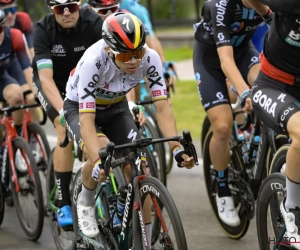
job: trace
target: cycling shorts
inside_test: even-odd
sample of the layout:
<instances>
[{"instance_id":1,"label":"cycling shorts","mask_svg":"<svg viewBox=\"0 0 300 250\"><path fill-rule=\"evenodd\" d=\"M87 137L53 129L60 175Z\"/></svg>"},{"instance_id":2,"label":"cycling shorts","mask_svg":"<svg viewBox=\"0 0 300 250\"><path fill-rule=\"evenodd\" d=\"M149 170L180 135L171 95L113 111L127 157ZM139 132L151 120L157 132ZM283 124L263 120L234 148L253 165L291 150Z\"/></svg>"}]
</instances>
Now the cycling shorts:
<instances>
[{"instance_id":1,"label":"cycling shorts","mask_svg":"<svg viewBox=\"0 0 300 250\"><path fill-rule=\"evenodd\" d=\"M57 110L53 107L45 94L42 88L42 86L37 72L34 72L33 77L33 86L36 92L36 96L37 96L41 104L47 115L54 125L54 121L57 116L59 116L59 114ZM59 89L59 93L60 93L62 99L66 98L65 97L65 92Z\"/></svg>"},{"instance_id":2,"label":"cycling shorts","mask_svg":"<svg viewBox=\"0 0 300 250\"><path fill-rule=\"evenodd\" d=\"M218 54L215 46L209 45L196 41L195 42L193 60L195 76L201 101L204 107L205 111L213 107L223 104L230 104L230 100L226 83L226 77L223 72L221 66ZM259 54L251 42L249 44L243 47L239 48L234 48L234 56L235 62L243 78L247 83L247 78L250 68L254 65L260 62Z\"/></svg>"},{"instance_id":3,"label":"cycling shorts","mask_svg":"<svg viewBox=\"0 0 300 250\"><path fill-rule=\"evenodd\" d=\"M266 125L275 131L279 133L287 134L287 124L291 116L299 111L300 111L300 86L294 85L290 85L276 79L270 77L261 71L260 71L258 76L252 88L252 101L253 109L257 117L263 121Z\"/></svg>"},{"instance_id":4,"label":"cycling shorts","mask_svg":"<svg viewBox=\"0 0 300 250\"><path fill-rule=\"evenodd\" d=\"M256 30L251 39L256 49L260 52L263 50L264 39L267 32L268 32L269 28L267 24L266 23L262 23L264 24L258 26Z\"/></svg>"},{"instance_id":5,"label":"cycling shorts","mask_svg":"<svg viewBox=\"0 0 300 250\"><path fill-rule=\"evenodd\" d=\"M128 143L141 138L140 134L134 121L131 113L129 110L127 99L123 99L122 101L111 106L111 107L104 110L96 110L95 126L98 137L106 136L109 140L113 142L117 145ZM64 107L65 117L68 129L72 134L78 146L83 150L84 143L81 137L80 129L79 116L79 106L78 102L75 102L65 98ZM130 151L126 149L122 149L120 150L116 149L114 156L116 158L121 157L127 155ZM145 156L144 150L139 150L141 156Z\"/></svg>"},{"instance_id":6,"label":"cycling shorts","mask_svg":"<svg viewBox=\"0 0 300 250\"><path fill-rule=\"evenodd\" d=\"M4 95L3 97L3 92L4 88L11 84L18 84L21 86L25 85L27 83L22 69L20 64L17 58L15 57L14 57L8 66L7 69L2 70L0 73L0 100L1 102L5 102Z\"/></svg>"}]
</instances>

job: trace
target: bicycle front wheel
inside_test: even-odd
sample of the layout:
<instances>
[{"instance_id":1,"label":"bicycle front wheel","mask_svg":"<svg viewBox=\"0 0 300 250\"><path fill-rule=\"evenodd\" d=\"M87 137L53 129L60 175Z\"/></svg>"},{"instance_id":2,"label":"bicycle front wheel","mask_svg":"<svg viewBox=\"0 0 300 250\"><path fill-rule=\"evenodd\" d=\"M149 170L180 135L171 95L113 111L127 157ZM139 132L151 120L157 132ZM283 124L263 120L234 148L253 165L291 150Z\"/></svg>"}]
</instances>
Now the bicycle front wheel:
<instances>
[{"instance_id":1,"label":"bicycle front wheel","mask_svg":"<svg viewBox=\"0 0 300 250\"><path fill-rule=\"evenodd\" d=\"M15 183L12 183L12 195L17 216L22 227L27 236L31 240L38 240L41 234L43 229L44 215L44 209L42 189L39 174L35 160L30 147L23 137L18 136L14 139L12 143L14 152L14 162L17 169L24 169L21 165L26 165L27 172L22 172L22 173L17 170L17 181L19 185L20 189L17 193L15 187Z\"/></svg>"},{"instance_id":2,"label":"bicycle front wheel","mask_svg":"<svg viewBox=\"0 0 300 250\"><path fill-rule=\"evenodd\" d=\"M286 182L286 178L284 174L279 173L275 173L270 175L264 180L259 192L257 201L256 218L257 226L257 230L259 245L261 250L276 249L294 249L288 243L284 236L286 231L284 219L281 214L280 209L280 205L285 195Z\"/></svg>"},{"instance_id":3,"label":"bicycle front wheel","mask_svg":"<svg viewBox=\"0 0 300 250\"><path fill-rule=\"evenodd\" d=\"M146 205L145 201L149 202L149 194L151 198L152 214L152 232L151 243L152 249L174 249L183 250L188 249L184 229L180 217L179 213L177 209L174 201L170 194L166 188L158 179L151 177L147 177L140 181L139 182L139 187L141 196L142 206Z\"/></svg>"}]
</instances>

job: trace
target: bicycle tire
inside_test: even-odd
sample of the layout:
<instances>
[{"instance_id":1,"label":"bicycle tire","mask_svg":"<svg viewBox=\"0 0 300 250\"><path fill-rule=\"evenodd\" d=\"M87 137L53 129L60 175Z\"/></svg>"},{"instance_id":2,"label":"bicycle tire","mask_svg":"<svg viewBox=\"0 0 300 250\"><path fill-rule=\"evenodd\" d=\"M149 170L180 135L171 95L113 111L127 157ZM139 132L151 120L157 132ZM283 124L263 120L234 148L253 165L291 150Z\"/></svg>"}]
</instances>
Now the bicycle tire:
<instances>
[{"instance_id":1,"label":"bicycle tire","mask_svg":"<svg viewBox=\"0 0 300 250\"><path fill-rule=\"evenodd\" d=\"M87 242L83 241L81 243L81 237L78 237L80 232L78 223L77 208L76 208L78 197L81 191L82 187L82 182L81 169L78 169L74 179L72 191L72 204L73 224L73 229L75 237L75 242L79 243L80 244L88 244ZM106 240L103 234L101 227L99 225L99 231L100 229L99 235L92 239L99 241L104 245L105 249L111 249ZM89 246L93 248L90 248L96 250L99 249L94 247L95 246ZM96 210L95 208L95 212L96 214Z\"/></svg>"},{"instance_id":2,"label":"bicycle tire","mask_svg":"<svg viewBox=\"0 0 300 250\"><path fill-rule=\"evenodd\" d=\"M23 220L24 215L22 209L22 204L20 204L18 196L14 188L14 184L12 182L12 188L11 188L14 205L17 215L19 221L23 229L27 236L30 240L34 241L38 240L41 234L43 229L44 219L44 209L42 189L38 169L33 155L29 145L23 137L19 136L13 139L12 144L14 152L14 157L15 157L17 149L19 149L23 151L27 157L28 161L29 161L34 180L33 181L34 185L35 197L35 204L38 213L36 217L37 221L36 228L32 229L27 227L27 222ZM10 170L11 172L11 167Z\"/></svg>"},{"instance_id":3,"label":"bicycle tire","mask_svg":"<svg viewBox=\"0 0 300 250\"><path fill-rule=\"evenodd\" d=\"M32 122L27 125L28 130L28 135L29 141L31 136L31 135L36 134L40 137L40 141L42 145L46 158L44 157L41 158L38 163L38 167L41 181L43 194L44 208L44 215L47 215L47 203L48 205L46 186L46 173L48 162L51 152L49 143L47 138L45 132L39 123L35 122ZM38 142L37 145L39 145Z\"/></svg>"},{"instance_id":4,"label":"bicycle tire","mask_svg":"<svg viewBox=\"0 0 300 250\"><path fill-rule=\"evenodd\" d=\"M3 194L1 184L0 187L0 227L2 223L4 218L5 210L5 199Z\"/></svg>"},{"instance_id":5,"label":"bicycle tire","mask_svg":"<svg viewBox=\"0 0 300 250\"><path fill-rule=\"evenodd\" d=\"M290 146L290 144L286 144L286 145L281 146L276 152L270 165L270 170L269 174L276 173L284 173L284 169L282 169L283 167L286 162L286 157L288 150Z\"/></svg>"},{"instance_id":6,"label":"bicycle tire","mask_svg":"<svg viewBox=\"0 0 300 250\"><path fill-rule=\"evenodd\" d=\"M55 219L53 219L53 214L52 216L51 211L49 217L49 222L51 231L54 241L55 244L58 250L71 250L76 249L76 241L73 239L65 239L64 237L60 237L60 235L61 229L59 228ZM50 194L54 187L55 183L55 177L53 161L53 155L55 148L53 148L50 154L50 156L48 162L47 174L46 185L47 202L49 202L50 198ZM63 242L63 240L68 240L68 243L67 241L65 245ZM48 211L50 211L50 210L50 206L48 206Z\"/></svg>"},{"instance_id":7,"label":"bicycle tire","mask_svg":"<svg viewBox=\"0 0 300 250\"><path fill-rule=\"evenodd\" d=\"M218 222L225 233L229 237L233 239L239 239L243 237L247 232L250 224L250 220L244 218L240 218L241 222L239 226L235 227L229 226L221 221L218 215L218 211L216 202L215 198L216 190L213 190L211 176L211 163L209 149L210 140L211 140L213 132L211 129L207 134L204 142L203 153L203 168L205 184L207 193L209 198L209 202L212 208L214 214ZM232 150L231 159L235 164L240 171L243 167L242 160L240 155L238 151L234 148Z\"/></svg>"},{"instance_id":8,"label":"bicycle tire","mask_svg":"<svg viewBox=\"0 0 300 250\"><path fill-rule=\"evenodd\" d=\"M178 243L178 249L183 250L188 249L184 230L180 216L174 201L172 197L166 187L158 180L152 177L147 177L139 181L139 191L141 195L141 201L143 206L146 196L149 194L156 196L159 200L159 207L160 211L162 208L166 210L169 216L170 220L174 226L174 231L176 243ZM162 214L156 215L153 223L151 244L153 244L157 241L155 239L159 237L154 233L160 232L160 228L161 224L160 219L164 220ZM144 189L144 185L146 187L147 184L147 188ZM150 191L154 189L156 191Z\"/></svg>"},{"instance_id":9,"label":"bicycle tire","mask_svg":"<svg viewBox=\"0 0 300 250\"><path fill-rule=\"evenodd\" d=\"M274 246L270 247L270 235L268 235L267 222L269 210L269 203L273 196L280 192L284 193L286 184L286 178L284 174L278 173L273 173L264 179L262 184L258 195L256 212L257 232L258 239L259 245L261 250L273 249ZM275 233L275 238L279 238L275 231L273 226L273 233ZM276 225L278 221L278 216L274 215L275 219L276 219ZM278 206L278 208L280 214L280 210Z\"/></svg>"},{"instance_id":10,"label":"bicycle tire","mask_svg":"<svg viewBox=\"0 0 300 250\"><path fill-rule=\"evenodd\" d=\"M206 136L210 129L211 125L210 120L209 120L207 115L206 115L203 122L202 126L201 135L201 150L203 154L203 149L204 143Z\"/></svg>"},{"instance_id":11,"label":"bicycle tire","mask_svg":"<svg viewBox=\"0 0 300 250\"><path fill-rule=\"evenodd\" d=\"M152 158L153 156L154 162L156 164L151 163L150 168L154 168L155 165L157 169L155 172L156 172L154 176L155 177L160 179L162 183L166 186L167 185L166 170L165 160L162 156L163 149L163 145L159 143L159 144L152 145L154 149L154 152L150 150L150 148L148 145L147 149L149 149L148 153L146 153L146 157L151 154ZM155 138L159 138L158 134L154 127L146 120L146 123L143 125L148 129L150 133L150 137ZM157 156L153 153L155 152L157 155Z\"/></svg>"},{"instance_id":12,"label":"bicycle tire","mask_svg":"<svg viewBox=\"0 0 300 250\"><path fill-rule=\"evenodd\" d=\"M47 117L46 111L42 108L44 107L40 107L41 110L43 115L43 119L39 121L39 124L42 126L46 124L48 116Z\"/></svg>"},{"instance_id":13,"label":"bicycle tire","mask_svg":"<svg viewBox=\"0 0 300 250\"><path fill-rule=\"evenodd\" d=\"M274 155L272 155L272 151L270 147L267 154L266 167L267 172L265 173L270 174L271 172L271 165L273 160L275 156L275 155L280 148L281 146L285 145L289 145L289 143L287 137L285 135L279 134L280 135L276 135L275 140L276 151Z\"/></svg>"}]
</instances>

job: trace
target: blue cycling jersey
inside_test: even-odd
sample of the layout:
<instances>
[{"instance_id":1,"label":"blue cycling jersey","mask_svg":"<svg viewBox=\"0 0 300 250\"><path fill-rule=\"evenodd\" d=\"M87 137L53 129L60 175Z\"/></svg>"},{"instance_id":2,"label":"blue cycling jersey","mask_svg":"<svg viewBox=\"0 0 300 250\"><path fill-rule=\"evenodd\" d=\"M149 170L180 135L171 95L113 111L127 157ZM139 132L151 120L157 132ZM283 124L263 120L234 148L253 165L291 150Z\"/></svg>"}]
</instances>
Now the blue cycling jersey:
<instances>
[{"instance_id":1,"label":"blue cycling jersey","mask_svg":"<svg viewBox=\"0 0 300 250\"><path fill-rule=\"evenodd\" d=\"M136 0L122 0L121 5L120 3L120 8L128 11L139 18L145 26L147 36L148 35L150 35L151 38L153 38L153 30L152 25L150 20L150 16L148 11L144 6L139 4Z\"/></svg>"},{"instance_id":2,"label":"blue cycling jersey","mask_svg":"<svg viewBox=\"0 0 300 250\"><path fill-rule=\"evenodd\" d=\"M256 49L260 52L263 50L263 45L265 36L269 29L267 24L265 23L261 24L263 25L258 26L256 30L251 39Z\"/></svg>"}]
</instances>

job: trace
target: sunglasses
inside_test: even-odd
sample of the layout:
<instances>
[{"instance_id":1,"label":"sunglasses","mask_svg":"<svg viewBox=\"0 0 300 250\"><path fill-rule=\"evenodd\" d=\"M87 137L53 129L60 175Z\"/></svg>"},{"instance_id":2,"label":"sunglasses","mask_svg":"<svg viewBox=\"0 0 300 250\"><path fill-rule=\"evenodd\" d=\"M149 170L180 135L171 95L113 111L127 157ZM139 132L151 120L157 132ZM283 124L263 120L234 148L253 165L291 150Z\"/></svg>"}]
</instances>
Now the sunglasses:
<instances>
[{"instance_id":1,"label":"sunglasses","mask_svg":"<svg viewBox=\"0 0 300 250\"><path fill-rule=\"evenodd\" d=\"M126 52L124 53L118 53L112 50L111 50L115 56L115 59L121 62L126 63L130 63L130 62L133 57L138 61L140 61L142 59L146 52L146 48L143 47L143 48Z\"/></svg>"},{"instance_id":2,"label":"sunglasses","mask_svg":"<svg viewBox=\"0 0 300 250\"><path fill-rule=\"evenodd\" d=\"M71 13L73 13L79 10L80 8L79 4L77 3L70 3L66 4L56 5L50 8L53 10L54 14L63 15L66 10L67 10Z\"/></svg>"},{"instance_id":3,"label":"sunglasses","mask_svg":"<svg viewBox=\"0 0 300 250\"><path fill-rule=\"evenodd\" d=\"M7 9L2 9L7 17L8 13L9 14L10 11L13 15L14 14L17 12L17 6L13 6L15 7L5 8Z\"/></svg>"},{"instance_id":4,"label":"sunglasses","mask_svg":"<svg viewBox=\"0 0 300 250\"><path fill-rule=\"evenodd\" d=\"M96 13L101 16L106 16L110 14L112 14L118 11L119 9L119 4L112 7L106 8L92 8L92 10Z\"/></svg>"}]
</instances>

